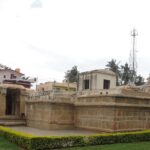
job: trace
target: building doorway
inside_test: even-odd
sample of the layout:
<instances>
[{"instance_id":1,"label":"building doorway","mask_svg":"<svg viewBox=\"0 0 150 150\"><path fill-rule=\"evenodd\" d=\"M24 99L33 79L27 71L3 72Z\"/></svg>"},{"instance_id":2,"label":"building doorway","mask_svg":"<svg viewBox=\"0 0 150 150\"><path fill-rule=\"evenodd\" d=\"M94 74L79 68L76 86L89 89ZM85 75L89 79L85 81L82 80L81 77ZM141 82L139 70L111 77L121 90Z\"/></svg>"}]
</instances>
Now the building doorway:
<instances>
[{"instance_id":1,"label":"building doorway","mask_svg":"<svg viewBox=\"0 0 150 150\"><path fill-rule=\"evenodd\" d=\"M19 115L20 111L20 90L18 89L13 89L9 88L7 89L6 100L6 115Z\"/></svg>"}]
</instances>

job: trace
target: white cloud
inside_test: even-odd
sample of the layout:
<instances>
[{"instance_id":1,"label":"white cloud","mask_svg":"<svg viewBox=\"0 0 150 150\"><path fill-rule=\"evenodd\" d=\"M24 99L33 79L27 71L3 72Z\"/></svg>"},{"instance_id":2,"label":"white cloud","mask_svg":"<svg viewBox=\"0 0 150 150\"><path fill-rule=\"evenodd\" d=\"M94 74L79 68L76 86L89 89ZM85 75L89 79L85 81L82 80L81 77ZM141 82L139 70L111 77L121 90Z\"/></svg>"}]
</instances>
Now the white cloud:
<instances>
[{"instance_id":1,"label":"white cloud","mask_svg":"<svg viewBox=\"0 0 150 150\"><path fill-rule=\"evenodd\" d=\"M148 66L149 58L149 38L150 32L149 28L150 24L148 20L150 12L148 0L128 0L124 1L116 0L107 0L103 1L95 0L96 1L88 0L57 0L53 1L47 0L41 0L40 9L36 9L29 7L36 1L32 0L1 0L0 5L0 17L1 21L0 28L0 49L1 53L0 58L2 63L11 67L20 67L24 73L41 78L41 81L47 80L55 78L55 80L62 80L64 76L64 72L69 69L74 65L78 65L78 68L82 71L92 69L105 67L105 65L110 59L114 58L123 63L129 60L129 52L131 48L131 41L130 32L133 27L136 27L139 32L137 46L138 54L138 70L140 74L148 75L150 71Z\"/></svg>"},{"instance_id":2,"label":"white cloud","mask_svg":"<svg viewBox=\"0 0 150 150\"><path fill-rule=\"evenodd\" d=\"M31 3L31 8L42 8L42 2L39 0L33 0L32 5Z\"/></svg>"}]
</instances>

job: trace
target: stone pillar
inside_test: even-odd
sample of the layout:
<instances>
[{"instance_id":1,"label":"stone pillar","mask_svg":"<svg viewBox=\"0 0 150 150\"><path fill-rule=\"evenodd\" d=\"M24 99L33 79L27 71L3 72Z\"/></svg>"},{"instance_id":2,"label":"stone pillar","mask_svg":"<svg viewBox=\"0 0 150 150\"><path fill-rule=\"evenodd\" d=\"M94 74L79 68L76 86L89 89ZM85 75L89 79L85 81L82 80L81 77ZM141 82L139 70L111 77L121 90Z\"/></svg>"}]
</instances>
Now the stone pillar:
<instances>
[{"instance_id":1,"label":"stone pillar","mask_svg":"<svg viewBox=\"0 0 150 150\"><path fill-rule=\"evenodd\" d=\"M0 89L0 116L5 116L6 110L6 89Z\"/></svg>"}]
</instances>

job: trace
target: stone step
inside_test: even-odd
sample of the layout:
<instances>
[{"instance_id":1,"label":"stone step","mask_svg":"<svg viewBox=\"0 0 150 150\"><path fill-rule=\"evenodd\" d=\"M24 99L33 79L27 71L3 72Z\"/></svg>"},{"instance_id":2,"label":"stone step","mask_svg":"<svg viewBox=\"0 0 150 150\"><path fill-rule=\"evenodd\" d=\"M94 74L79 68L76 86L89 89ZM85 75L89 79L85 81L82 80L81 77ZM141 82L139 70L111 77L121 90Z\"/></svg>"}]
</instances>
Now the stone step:
<instances>
[{"instance_id":1,"label":"stone step","mask_svg":"<svg viewBox=\"0 0 150 150\"><path fill-rule=\"evenodd\" d=\"M19 119L24 120L26 120L21 118L18 116L8 115L6 116L0 116L0 120L21 120Z\"/></svg>"},{"instance_id":2,"label":"stone step","mask_svg":"<svg viewBox=\"0 0 150 150\"><path fill-rule=\"evenodd\" d=\"M0 116L0 125L5 126L19 126L26 125L26 121L25 118L23 119L18 116L12 115L7 115L5 116Z\"/></svg>"},{"instance_id":3,"label":"stone step","mask_svg":"<svg viewBox=\"0 0 150 150\"><path fill-rule=\"evenodd\" d=\"M26 125L26 121L24 120L13 120L9 121L11 120L8 121L4 120L0 120L0 125L5 126L19 126Z\"/></svg>"}]
</instances>

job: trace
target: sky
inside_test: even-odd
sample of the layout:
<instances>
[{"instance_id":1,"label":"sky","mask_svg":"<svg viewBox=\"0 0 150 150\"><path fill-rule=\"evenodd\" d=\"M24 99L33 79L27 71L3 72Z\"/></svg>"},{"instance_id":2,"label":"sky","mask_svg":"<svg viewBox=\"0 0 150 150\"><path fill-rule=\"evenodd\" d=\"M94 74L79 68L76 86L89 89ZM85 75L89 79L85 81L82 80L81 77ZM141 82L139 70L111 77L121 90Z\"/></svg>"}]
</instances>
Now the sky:
<instances>
[{"instance_id":1,"label":"sky","mask_svg":"<svg viewBox=\"0 0 150 150\"><path fill-rule=\"evenodd\" d=\"M147 78L150 73L150 37L150 8L149 10L150 0L0 0L0 63L8 66L13 69L20 68L22 72L31 77L38 77L38 82L53 81L55 80L61 82L64 78L65 72L70 69L75 65L77 66L80 72L84 71L104 68L108 61L115 59L122 64L129 62L129 55L132 48L131 29L136 28L138 32L136 45L137 55L137 73Z\"/></svg>"}]
</instances>

